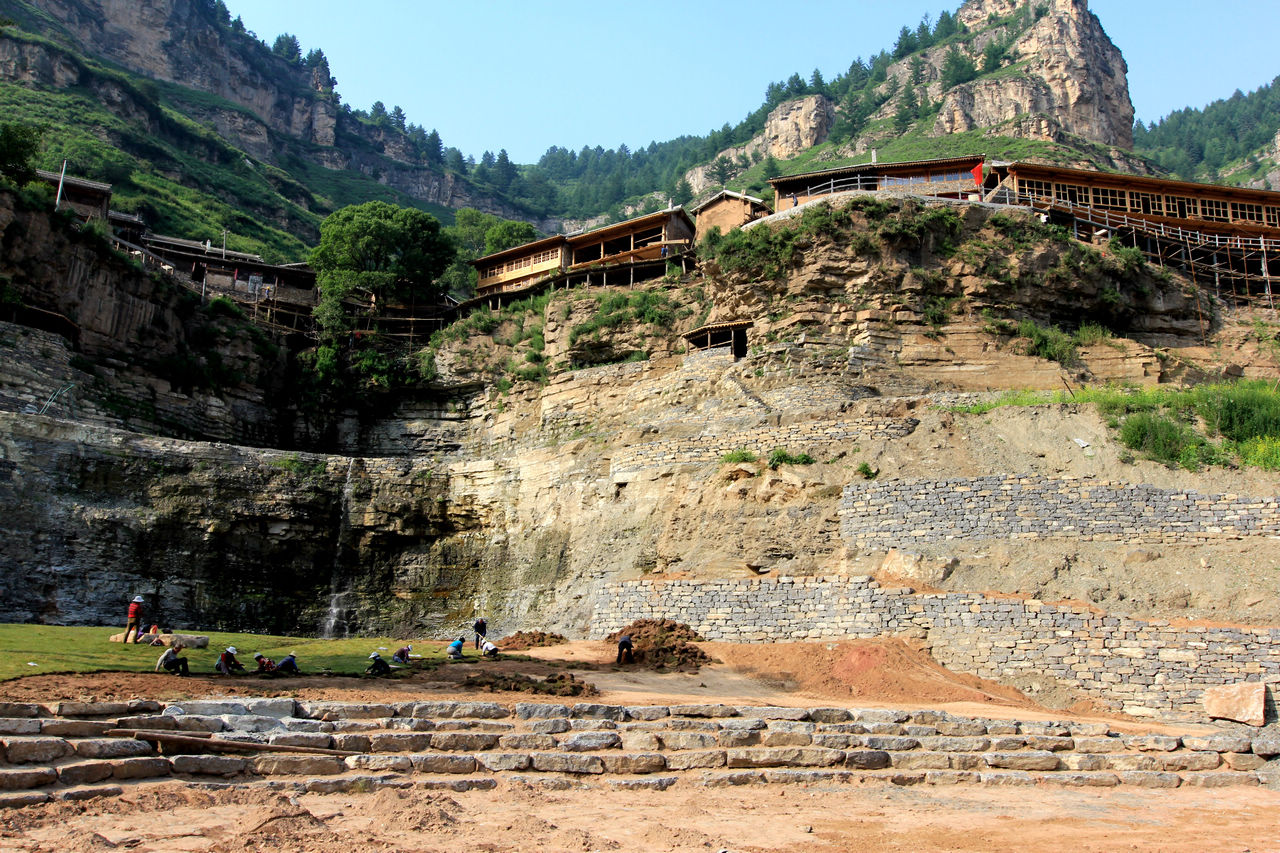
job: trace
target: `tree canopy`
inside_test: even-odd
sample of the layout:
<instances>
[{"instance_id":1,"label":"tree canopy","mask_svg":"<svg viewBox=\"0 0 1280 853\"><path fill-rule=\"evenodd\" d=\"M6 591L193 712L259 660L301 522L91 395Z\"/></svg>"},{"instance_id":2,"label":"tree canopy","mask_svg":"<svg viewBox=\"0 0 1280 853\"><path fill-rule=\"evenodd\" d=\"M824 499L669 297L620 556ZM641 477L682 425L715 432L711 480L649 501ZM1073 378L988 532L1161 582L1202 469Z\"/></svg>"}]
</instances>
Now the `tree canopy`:
<instances>
[{"instance_id":1,"label":"tree canopy","mask_svg":"<svg viewBox=\"0 0 1280 853\"><path fill-rule=\"evenodd\" d=\"M379 200L346 207L328 216L320 226L320 242L310 255L310 263L317 271L320 290L342 281L350 287L388 295L433 298L441 295L436 281L454 255L454 245L434 217L418 209L397 207Z\"/></svg>"},{"instance_id":2,"label":"tree canopy","mask_svg":"<svg viewBox=\"0 0 1280 853\"><path fill-rule=\"evenodd\" d=\"M40 129L25 124L0 124L0 175L20 185L25 184L35 178L34 160L40 149L42 134Z\"/></svg>"}]
</instances>

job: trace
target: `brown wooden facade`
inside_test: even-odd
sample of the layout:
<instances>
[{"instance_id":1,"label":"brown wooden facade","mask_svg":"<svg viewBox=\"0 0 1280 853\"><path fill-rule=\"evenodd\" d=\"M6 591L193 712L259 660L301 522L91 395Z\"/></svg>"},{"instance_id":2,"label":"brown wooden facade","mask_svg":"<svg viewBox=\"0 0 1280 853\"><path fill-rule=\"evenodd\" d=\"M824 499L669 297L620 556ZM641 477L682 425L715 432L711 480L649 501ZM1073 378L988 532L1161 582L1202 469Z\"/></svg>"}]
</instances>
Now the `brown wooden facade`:
<instances>
[{"instance_id":1,"label":"brown wooden facade","mask_svg":"<svg viewBox=\"0 0 1280 853\"><path fill-rule=\"evenodd\" d=\"M1280 192L1214 185L1023 163L1014 163L993 168L994 177L1023 203L1081 213L1117 214L1151 223L1171 225L1210 233L1280 238Z\"/></svg>"},{"instance_id":2,"label":"brown wooden facade","mask_svg":"<svg viewBox=\"0 0 1280 853\"><path fill-rule=\"evenodd\" d=\"M714 227L718 227L722 233L739 228L750 222L768 215L772 212L762 199L726 190L721 191L690 209L690 213L694 217L697 239L699 240Z\"/></svg>"},{"instance_id":3,"label":"brown wooden facade","mask_svg":"<svg viewBox=\"0 0 1280 853\"><path fill-rule=\"evenodd\" d=\"M482 297L525 288L537 282L577 270L654 261L683 252L692 245L696 228L683 208L676 207L573 235L550 237L480 258L472 262L478 272L477 296Z\"/></svg>"},{"instance_id":4,"label":"brown wooden facade","mask_svg":"<svg viewBox=\"0 0 1280 853\"><path fill-rule=\"evenodd\" d=\"M775 191L774 210L781 211L833 193L859 191L903 190L937 196L965 197L982 191L984 155L969 155L961 157L885 163L869 163L775 178L768 181Z\"/></svg>"}]
</instances>

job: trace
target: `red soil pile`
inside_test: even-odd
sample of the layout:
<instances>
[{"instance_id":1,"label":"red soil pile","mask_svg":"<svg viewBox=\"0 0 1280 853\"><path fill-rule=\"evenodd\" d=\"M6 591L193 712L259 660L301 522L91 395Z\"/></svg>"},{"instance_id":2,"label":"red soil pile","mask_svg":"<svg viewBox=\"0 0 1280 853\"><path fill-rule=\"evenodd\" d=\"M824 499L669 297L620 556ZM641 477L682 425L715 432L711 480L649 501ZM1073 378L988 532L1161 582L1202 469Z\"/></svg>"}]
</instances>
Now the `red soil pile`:
<instances>
[{"instance_id":1,"label":"red soil pile","mask_svg":"<svg viewBox=\"0 0 1280 853\"><path fill-rule=\"evenodd\" d=\"M636 662L655 669L682 668L695 668L715 661L693 643L705 641L687 625L670 620L641 619L633 622L622 629L609 635L606 639L615 644L623 635L631 636L634 656Z\"/></svg>"}]
</instances>

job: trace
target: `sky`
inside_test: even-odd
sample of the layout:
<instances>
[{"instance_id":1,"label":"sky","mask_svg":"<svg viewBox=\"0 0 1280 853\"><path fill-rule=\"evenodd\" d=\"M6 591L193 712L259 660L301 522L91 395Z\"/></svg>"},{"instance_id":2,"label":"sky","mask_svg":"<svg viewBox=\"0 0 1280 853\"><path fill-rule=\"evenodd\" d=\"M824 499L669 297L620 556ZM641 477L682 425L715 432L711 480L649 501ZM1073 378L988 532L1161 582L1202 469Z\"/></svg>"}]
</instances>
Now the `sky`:
<instances>
[{"instance_id":1,"label":"sky","mask_svg":"<svg viewBox=\"0 0 1280 853\"><path fill-rule=\"evenodd\" d=\"M585 145L635 148L736 123L762 104L766 87L797 72L807 79L816 67L827 80L845 72L854 59L892 48L901 27L958 7L934 0L651 0L639 4L590 0L369 0L355 7L348 0L224 0L234 16L269 44L286 31L298 37L304 51L323 49L344 102L366 111L375 100L402 107L409 121L439 131L444 143L474 157L504 148L515 163L534 163L552 144L578 151ZM1184 107L1203 107L1240 89L1247 93L1280 75L1274 44L1280 25L1280 0L1089 0L1089 5L1127 61L1130 93L1138 119L1151 122Z\"/></svg>"}]
</instances>

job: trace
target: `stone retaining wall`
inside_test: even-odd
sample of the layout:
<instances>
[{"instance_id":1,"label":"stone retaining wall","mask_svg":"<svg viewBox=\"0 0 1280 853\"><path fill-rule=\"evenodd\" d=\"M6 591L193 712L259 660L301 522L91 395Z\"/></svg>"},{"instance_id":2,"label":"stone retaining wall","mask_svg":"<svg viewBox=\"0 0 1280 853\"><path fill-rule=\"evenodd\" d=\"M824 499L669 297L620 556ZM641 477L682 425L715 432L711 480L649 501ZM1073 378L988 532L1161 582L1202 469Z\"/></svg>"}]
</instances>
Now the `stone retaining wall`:
<instances>
[{"instance_id":1,"label":"stone retaining wall","mask_svg":"<svg viewBox=\"0 0 1280 853\"><path fill-rule=\"evenodd\" d=\"M635 446L617 454L612 461L612 474L615 481L626 475L653 468L714 463L727 453L740 449L749 450L764 458L775 448L784 448L793 453L806 452L819 455L831 447L868 441L902 438L912 433L920 421L913 418L861 418L857 419L802 422L774 427L764 427L660 441Z\"/></svg>"},{"instance_id":2,"label":"stone retaining wall","mask_svg":"<svg viewBox=\"0 0 1280 853\"><path fill-rule=\"evenodd\" d=\"M840 507L842 537L850 544L864 547L889 548L960 539L1037 539L1067 537L1080 540L1186 543L1280 533L1280 498L1222 494L1212 495L1089 478L1053 478L1030 475L996 475L977 478L859 483L846 485Z\"/></svg>"},{"instance_id":3,"label":"stone retaining wall","mask_svg":"<svg viewBox=\"0 0 1280 853\"><path fill-rule=\"evenodd\" d=\"M775 579L636 581L609 583L600 594L593 625L601 637L638 619L670 618L687 624L708 640L735 642L790 642L897 634L913 629L927 630L934 658L949 668L999 680L1028 676L1049 679L1132 713L1159 711L1199 712L1201 695L1206 686L1280 678L1280 628L1173 626L1162 620L1144 621L1066 605L1052 605L1033 600L996 599L973 593L912 594L908 589L883 589L869 577L782 578Z\"/></svg>"}]
</instances>

